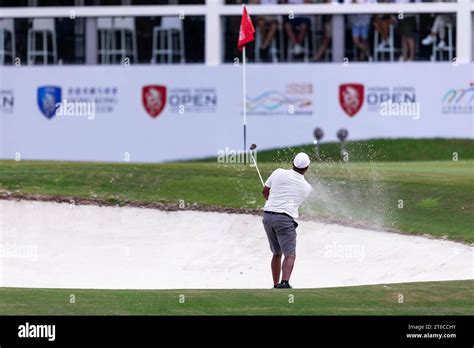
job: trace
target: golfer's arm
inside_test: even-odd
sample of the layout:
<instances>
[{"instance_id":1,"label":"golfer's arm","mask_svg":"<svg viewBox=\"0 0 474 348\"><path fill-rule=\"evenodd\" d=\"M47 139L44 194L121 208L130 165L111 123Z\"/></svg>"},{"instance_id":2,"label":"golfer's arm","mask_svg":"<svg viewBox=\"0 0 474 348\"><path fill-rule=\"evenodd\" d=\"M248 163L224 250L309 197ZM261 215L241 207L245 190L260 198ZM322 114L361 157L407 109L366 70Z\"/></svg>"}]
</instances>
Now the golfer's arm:
<instances>
[{"instance_id":1,"label":"golfer's arm","mask_svg":"<svg viewBox=\"0 0 474 348\"><path fill-rule=\"evenodd\" d=\"M269 200L268 199L270 192L270 188L266 186L265 185L262 191L263 197L264 195L265 200Z\"/></svg>"}]
</instances>

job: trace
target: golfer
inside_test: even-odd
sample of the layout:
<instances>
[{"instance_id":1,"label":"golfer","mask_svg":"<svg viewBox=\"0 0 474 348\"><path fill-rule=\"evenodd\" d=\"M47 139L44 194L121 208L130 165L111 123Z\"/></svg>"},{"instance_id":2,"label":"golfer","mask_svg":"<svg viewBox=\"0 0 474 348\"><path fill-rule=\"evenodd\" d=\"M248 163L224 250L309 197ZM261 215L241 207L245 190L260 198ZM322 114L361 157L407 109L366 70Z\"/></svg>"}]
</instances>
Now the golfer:
<instances>
[{"instance_id":1,"label":"golfer","mask_svg":"<svg viewBox=\"0 0 474 348\"><path fill-rule=\"evenodd\" d=\"M274 288L291 288L289 282L296 256L296 228L298 225L294 219L298 218L298 206L307 198L311 191L311 187L305 179L304 174L308 169L310 162L309 156L303 152L297 154L293 161L293 168L288 170L279 168L274 171L267 180L262 191L264 197L267 201L264 207L263 223L273 255L271 262L271 266ZM282 264L282 254L285 256Z\"/></svg>"}]
</instances>

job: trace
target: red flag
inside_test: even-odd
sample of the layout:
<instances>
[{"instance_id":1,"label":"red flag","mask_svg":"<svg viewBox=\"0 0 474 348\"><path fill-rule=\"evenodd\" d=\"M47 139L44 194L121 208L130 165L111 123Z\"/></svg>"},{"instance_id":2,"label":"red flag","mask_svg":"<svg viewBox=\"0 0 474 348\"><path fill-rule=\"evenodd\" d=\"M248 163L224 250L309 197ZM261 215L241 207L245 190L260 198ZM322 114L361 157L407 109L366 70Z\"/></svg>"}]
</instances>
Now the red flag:
<instances>
[{"instance_id":1,"label":"red flag","mask_svg":"<svg viewBox=\"0 0 474 348\"><path fill-rule=\"evenodd\" d=\"M245 6L244 5L243 11L239 34L238 47L238 48L241 52L243 48L247 43L254 41L254 36L255 30L250 17Z\"/></svg>"}]
</instances>

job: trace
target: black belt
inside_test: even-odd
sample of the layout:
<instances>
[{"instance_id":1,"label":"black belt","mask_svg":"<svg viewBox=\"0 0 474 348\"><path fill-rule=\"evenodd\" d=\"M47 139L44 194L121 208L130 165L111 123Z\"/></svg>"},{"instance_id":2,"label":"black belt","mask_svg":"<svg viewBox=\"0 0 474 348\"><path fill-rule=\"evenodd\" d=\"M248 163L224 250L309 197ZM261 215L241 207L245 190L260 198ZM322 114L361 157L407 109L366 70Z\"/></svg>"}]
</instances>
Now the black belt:
<instances>
[{"instance_id":1,"label":"black belt","mask_svg":"<svg viewBox=\"0 0 474 348\"><path fill-rule=\"evenodd\" d=\"M290 214L280 212L266 211L263 212L265 213L275 215L284 215L291 218L292 219L294 218L289 215Z\"/></svg>"},{"instance_id":2,"label":"black belt","mask_svg":"<svg viewBox=\"0 0 474 348\"><path fill-rule=\"evenodd\" d=\"M284 215L288 217L293 221L295 228L298 227L298 223L288 214L286 213L276 212L268 211L264 211L264 213L274 215Z\"/></svg>"}]
</instances>

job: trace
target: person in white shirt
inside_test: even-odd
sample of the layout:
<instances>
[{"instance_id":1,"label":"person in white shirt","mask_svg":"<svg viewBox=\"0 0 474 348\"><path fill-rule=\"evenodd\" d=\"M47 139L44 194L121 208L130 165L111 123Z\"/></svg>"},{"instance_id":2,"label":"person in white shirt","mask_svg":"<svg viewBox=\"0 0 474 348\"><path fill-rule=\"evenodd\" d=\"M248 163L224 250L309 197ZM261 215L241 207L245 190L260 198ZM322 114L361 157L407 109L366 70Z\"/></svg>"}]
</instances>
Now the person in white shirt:
<instances>
[{"instance_id":1,"label":"person in white shirt","mask_svg":"<svg viewBox=\"0 0 474 348\"><path fill-rule=\"evenodd\" d=\"M267 236L271 250L273 254L271 266L274 288L291 288L289 282L295 261L296 253L296 227L299 225L293 220L299 217L298 210L300 204L307 198L311 191L311 187L304 177L304 175L309 168L310 160L308 155L302 152L296 155L293 161L293 168L287 170L279 168L272 173L265 183L262 193L264 197L267 201L264 207L263 223ZM285 256L282 264L282 254Z\"/></svg>"}]
</instances>

